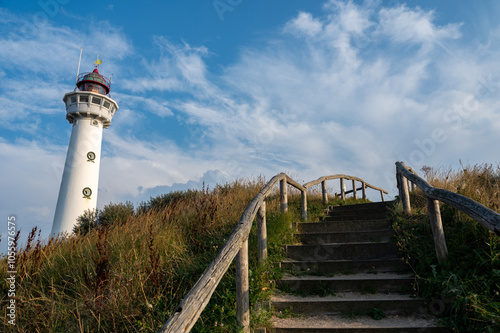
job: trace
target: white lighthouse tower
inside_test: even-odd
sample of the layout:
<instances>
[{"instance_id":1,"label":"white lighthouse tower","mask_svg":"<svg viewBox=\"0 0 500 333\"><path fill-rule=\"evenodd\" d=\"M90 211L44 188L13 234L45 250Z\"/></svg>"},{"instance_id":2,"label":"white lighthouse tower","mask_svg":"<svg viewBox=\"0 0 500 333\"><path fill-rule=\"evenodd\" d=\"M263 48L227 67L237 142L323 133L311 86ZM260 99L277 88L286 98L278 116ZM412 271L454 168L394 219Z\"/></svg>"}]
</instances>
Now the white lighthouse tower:
<instances>
[{"instance_id":1,"label":"white lighthouse tower","mask_svg":"<svg viewBox=\"0 0 500 333\"><path fill-rule=\"evenodd\" d=\"M118 109L117 103L109 97L110 87L110 80L99 73L98 68L101 62L99 58L95 63L95 69L89 73L78 74L75 91L64 94L63 100L66 106L66 118L73 126L65 164L56 209L51 233L54 235L66 232L70 235L79 217L87 210L92 210L96 208L97 200L100 160L101 162L101 148L103 128L108 128L115 113Z\"/></svg>"}]
</instances>

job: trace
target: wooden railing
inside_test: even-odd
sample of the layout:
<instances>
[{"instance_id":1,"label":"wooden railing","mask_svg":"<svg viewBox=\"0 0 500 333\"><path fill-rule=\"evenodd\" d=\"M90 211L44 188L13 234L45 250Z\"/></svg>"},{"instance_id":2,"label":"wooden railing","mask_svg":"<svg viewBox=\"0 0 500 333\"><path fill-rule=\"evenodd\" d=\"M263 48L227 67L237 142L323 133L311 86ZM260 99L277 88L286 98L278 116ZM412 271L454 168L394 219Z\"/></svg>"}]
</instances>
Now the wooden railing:
<instances>
[{"instance_id":1,"label":"wooden railing","mask_svg":"<svg viewBox=\"0 0 500 333\"><path fill-rule=\"evenodd\" d=\"M237 318L239 324L245 333L250 332L249 289L248 264L248 239L253 221L257 216L258 249L259 261L264 262L267 258L266 204L265 200L272 192L275 186L280 182L280 207L282 212L286 212L288 208L288 202L287 185L291 185L301 192L302 219L307 221L307 188L322 183L323 195L323 200L327 202L326 186L325 181L331 179L341 179L342 199L348 192L344 192L343 179L353 180L353 192L355 197L357 190L355 181L362 182L363 197L366 198L366 187L378 190L382 193L389 193L365 182L358 178L345 175L338 175L322 177L317 180L302 185L292 179L285 174L281 173L273 177L253 199L243 213L237 225L223 247L201 276L197 282L183 300L171 317L159 332L164 333L171 333L190 332L206 306L220 281L227 271L232 261L236 258L236 284Z\"/></svg>"},{"instance_id":2,"label":"wooden railing","mask_svg":"<svg viewBox=\"0 0 500 333\"><path fill-rule=\"evenodd\" d=\"M388 192L380 188L374 186L367 183L363 180L359 178L346 175L339 174L335 175L321 177L316 180L304 184L304 188L309 188L313 186L321 183L322 189L323 202L326 204L328 201L326 182L328 180L336 179L340 179L340 187L341 191L340 194L334 194L338 196L344 201L347 194L353 193L354 198L357 199L357 191L362 191L362 198L365 199L367 198L366 193L366 188L371 188L375 190L380 191L382 201L385 201L384 197L384 193L388 195ZM345 186L345 180L352 180L352 190L346 191ZM356 182L361 182L361 187L359 188L356 187Z\"/></svg>"},{"instance_id":3,"label":"wooden railing","mask_svg":"<svg viewBox=\"0 0 500 333\"><path fill-rule=\"evenodd\" d=\"M468 215L490 231L500 235L500 214L465 196L442 189L433 187L415 173L412 169L408 167L402 162L396 162L396 176L398 185L399 195L403 208L403 212L407 215L411 214L411 206L409 194L409 183L412 182L412 188L416 185L421 189L427 198L427 204L435 247L437 258L440 263L444 262L448 254L440 212L439 201L443 202L459 210Z\"/></svg>"}]
</instances>

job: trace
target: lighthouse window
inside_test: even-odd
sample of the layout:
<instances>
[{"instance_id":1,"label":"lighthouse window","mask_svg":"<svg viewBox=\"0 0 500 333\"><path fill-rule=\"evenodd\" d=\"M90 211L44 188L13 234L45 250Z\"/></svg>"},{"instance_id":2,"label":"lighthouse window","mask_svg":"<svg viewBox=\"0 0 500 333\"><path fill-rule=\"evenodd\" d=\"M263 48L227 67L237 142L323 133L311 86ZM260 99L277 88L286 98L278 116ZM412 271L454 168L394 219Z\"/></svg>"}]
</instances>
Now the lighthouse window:
<instances>
[{"instance_id":1,"label":"lighthouse window","mask_svg":"<svg viewBox=\"0 0 500 333\"><path fill-rule=\"evenodd\" d=\"M87 95L81 95L80 98L80 102L83 103L88 103L89 100L88 99L89 96Z\"/></svg>"},{"instance_id":2,"label":"lighthouse window","mask_svg":"<svg viewBox=\"0 0 500 333\"><path fill-rule=\"evenodd\" d=\"M108 101L104 101L103 106L107 109L111 108L110 107L110 103Z\"/></svg>"},{"instance_id":3,"label":"lighthouse window","mask_svg":"<svg viewBox=\"0 0 500 333\"><path fill-rule=\"evenodd\" d=\"M92 98L92 102L93 104L97 104L100 105L101 103L101 98L93 97Z\"/></svg>"},{"instance_id":4,"label":"lighthouse window","mask_svg":"<svg viewBox=\"0 0 500 333\"><path fill-rule=\"evenodd\" d=\"M70 103L72 104L76 103L76 96L72 96L70 99Z\"/></svg>"}]
</instances>

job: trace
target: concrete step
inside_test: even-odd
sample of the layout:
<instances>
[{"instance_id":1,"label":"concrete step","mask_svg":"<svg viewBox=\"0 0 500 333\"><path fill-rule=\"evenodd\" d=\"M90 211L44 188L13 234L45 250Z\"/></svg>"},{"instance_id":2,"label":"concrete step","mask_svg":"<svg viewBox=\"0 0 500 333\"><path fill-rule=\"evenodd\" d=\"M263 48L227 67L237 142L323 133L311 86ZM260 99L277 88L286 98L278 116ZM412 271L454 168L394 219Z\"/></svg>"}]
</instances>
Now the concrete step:
<instances>
[{"instance_id":1,"label":"concrete step","mask_svg":"<svg viewBox=\"0 0 500 333\"><path fill-rule=\"evenodd\" d=\"M297 228L299 233L322 233L345 232L351 232L376 230L387 229L391 228L392 222L386 218L381 220L364 220L360 221L356 220L346 221L317 222L311 223L297 223Z\"/></svg>"},{"instance_id":2,"label":"concrete step","mask_svg":"<svg viewBox=\"0 0 500 333\"><path fill-rule=\"evenodd\" d=\"M363 242L388 242L392 240L394 236L394 231L391 229L384 229L380 230L376 230L351 232L331 232L327 233L323 232L309 233L304 233L296 234L295 237L297 241L303 244L321 244L340 243Z\"/></svg>"},{"instance_id":3,"label":"concrete step","mask_svg":"<svg viewBox=\"0 0 500 333\"><path fill-rule=\"evenodd\" d=\"M308 260L304 261L298 260L286 260L280 263L280 267L295 274L314 274L318 275L366 273L376 273L395 272L402 273L410 271L410 267L399 258L395 256L394 258L382 259L356 260Z\"/></svg>"},{"instance_id":4,"label":"concrete step","mask_svg":"<svg viewBox=\"0 0 500 333\"><path fill-rule=\"evenodd\" d=\"M322 220L324 222L341 221L364 220L370 220L387 219L387 212L366 213L346 212L332 212L325 216Z\"/></svg>"},{"instance_id":5,"label":"concrete step","mask_svg":"<svg viewBox=\"0 0 500 333\"><path fill-rule=\"evenodd\" d=\"M334 206L330 206L328 207L328 211L358 211L358 212L370 210L382 210L386 211L387 210L394 205L394 202L390 202L368 203L362 204L346 205Z\"/></svg>"},{"instance_id":6,"label":"concrete step","mask_svg":"<svg viewBox=\"0 0 500 333\"><path fill-rule=\"evenodd\" d=\"M286 256L291 259L297 260L314 261L337 260L356 260L379 259L385 259L397 257L398 252L398 248L396 244L391 242L383 243L364 242L360 243L342 243L332 244L310 245L289 245L285 246Z\"/></svg>"},{"instance_id":7,"label":"concrete step","mask_svg":"<svg viewBox=\"0 0 500 333\"><path fill-rule=\"evenodd\" d=\"M273 317L272 320L274 327L270 332L279 333L374 333L405 333L403 332L428 333L447 332L447 330L440 328L436 319L428 316L400 316L396 315L387 317L380 320L376 320L368 316L357 316L353 317L335 316L319 315L321 316L303 316L291 318L283 318Z\"/></svg>"},{"instance_id":8,"label":"concrete step","mask_svg":"<svg viewBox=\"0 0 500 333\"><path fill-rule=\"evenodd\" d=\"M369 313L375 309L378 309L385 314L397 315L428 314L428 307L424 301L413 297L409 295L393 294L379 294L368 295L350 292L343 292L330 296L323 297L317 296L308 296L304 297L287 294L278 294L271 296L271 303L277 311L283 311L287 310L297 314L316 315L364 315Z\"/></svg>"},{"instance_id":9,"label":"concrete step","mask_svg":"<svg viewBox=\"0 0 500 333\"><path fill-rule=\"evenodd\" d=\"M409 293L413 291L414 277L408 274L382 273L375 274L363 273L358 274L327 276L316 276L312 275L304 276L295 276L287 274L277 283L280 289L287 292L298 292L302 294L325 295L332 292L336 293L341 292L358 292L367 294L384 293Z\"/></svg>"}]
</instances>

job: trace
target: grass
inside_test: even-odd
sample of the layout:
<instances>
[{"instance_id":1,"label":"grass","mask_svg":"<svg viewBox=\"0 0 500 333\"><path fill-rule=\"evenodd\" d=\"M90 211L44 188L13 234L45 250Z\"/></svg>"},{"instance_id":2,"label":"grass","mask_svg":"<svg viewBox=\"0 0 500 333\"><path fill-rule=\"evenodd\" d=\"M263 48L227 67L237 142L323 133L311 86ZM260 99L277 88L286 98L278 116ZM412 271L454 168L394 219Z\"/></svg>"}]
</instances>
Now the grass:
<instances>
[{"instance_id":1,"label":"grass","mask_svg":"<svg viewBox=\"0 0 500 333\"><path fill-rule=\"evenodd\" d=\"M78 230L78 234L67 238L40 239L40 230L34 229L22 249L18 250L16 290L16 329L7 325L7 319L0 323L1 332L156 332L163 325L221 248L234 228L247 205L264 185L264 180L257 179L252 181L239 181L209 189L171 193L154 198L140 205L133 214L121 214L130 209L130 204L109 205L99 216L98 223ZM289 213L279 213L279 192L274 193L267 201L267 221L269 262L258 266L256 226L254 222L249 241L251 318L253 326L268 325L271 314L270 308L262 305L273 289L282 272L270 263L283 259L283 244L293 242L291 224L300 220L300 209L294 208L300 204L300 196L291 192ZM237 332L234 267L234 262L216 290L192 332ZM6 278L0 281L0 304L6 310L8 285ZM7 259L0 259L0 271L7 271ZM308 200L313 211L317 201L313 194Z\"/></svg>"},{"instance_id":2,"label":"grass","mask_svg":"<svg viewBox=\"0 0 500 333\"><path fill-rule=\"evenodd\" d=\"M374 307L368 314L369 316L376 320L380 320L386 317L386 316L385 312L381 309Z\"/></svg>"},{"instance_id":3,"label":"grass","mask_svg":"<svg viewBox=\"0 0 500 333\"><path fill-rule=\"evenodd\" d=\"M191 191L155 198L141 206L140 212L117 224L93 229L86 234L73 237L41 240L37 229L32 231L24 247L18 251L16 297L16 332L156 332L170 316L178 304L222 246L239 219L246 206L265 183L261 180L249 181L239 181L209 190ZM210 305L200 322L215 321L224 322L225 327L219 331L232 331L236 325L233 306L234 300L224 289L230 285L234 290L234 284L227 277L213 296L221 302L221 306ZM7 301L7 282L4 278L0 283L0 299L3 310ZM0 331L7 332L12 331L4 319L0 325ZM0 260L0 270L6 271L7 260ZM204 331L199 327L193 331Z\"/></svg>"},{"instance_id":4,"label":"grass","mask_svg":"<svg viewBox=\"0 0 500 333\"><path fill-rule=\"evenodd\" d=\"M447 205L440 206L449 256L442 265L437 262L427 210L425 196L418 190L411 193L413 214L407 217L402 215L400 207L396 209L394 227L398 236L398 243L408 262L416 272L418 294L430 301L430 310L440 316L442 323L457 332L496 332L500 318L500 237L490 232L466 215ZM500 207L500 169L489 165L462 166L459 171L447 170L437 170L427 167L423 168L426 178L431 185L465 195L498 212Z\"/></svg>"}]
</instances>

